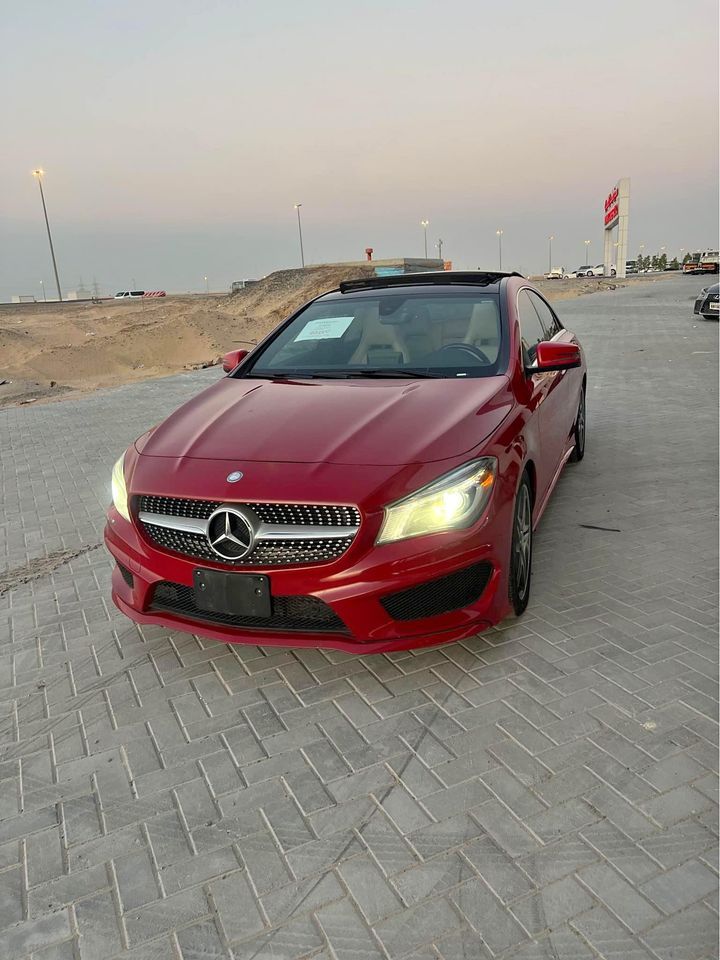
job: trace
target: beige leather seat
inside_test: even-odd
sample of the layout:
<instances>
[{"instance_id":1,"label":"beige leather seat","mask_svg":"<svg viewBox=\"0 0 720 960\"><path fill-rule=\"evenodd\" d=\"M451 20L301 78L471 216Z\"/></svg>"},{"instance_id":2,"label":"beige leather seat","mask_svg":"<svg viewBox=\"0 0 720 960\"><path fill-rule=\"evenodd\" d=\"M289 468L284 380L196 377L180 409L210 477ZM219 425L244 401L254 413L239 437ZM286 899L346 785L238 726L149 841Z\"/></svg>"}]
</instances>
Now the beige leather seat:
<instances>
[{"instance_id":1,"label":"beige leather seat","mask_svg":"<svg viewBox=\"0 0 720 960\"><path fill-rule=\"evenodd\" d=\"M408 352L406 346L401 339L396 325L386 324L381 323L377 304L368 305L362 317L363 325L363 330L360 341L349 362L351 365L390 366L406 363L408 359Z\"/></svg>"},{"instance_id":2,"label":"beige leather seat","mask_svg":"<svg viewBox=\"0 0 720 960\"><path fill-rule=\"evenodd\" d=\"M481 350L488 358L492 362L496 361L499 347L499 319L496 304L490 301L484 301L474 305L465 337L463 342L476 347Z\"/></svg>"},{"instance_id":3,"label":"beige leather seat","mask_svg":"<svg viewBox=\"0 0 720 960\"><path fill-rule=\"evenodd\" d=\"M429 309L423 304L413 305L411 301L406 309L405 321L399 329L399 336L405 346L411 362L415 362L438 350L442 344L439 325L432 323Z\"/></svg>"}]
</instances>

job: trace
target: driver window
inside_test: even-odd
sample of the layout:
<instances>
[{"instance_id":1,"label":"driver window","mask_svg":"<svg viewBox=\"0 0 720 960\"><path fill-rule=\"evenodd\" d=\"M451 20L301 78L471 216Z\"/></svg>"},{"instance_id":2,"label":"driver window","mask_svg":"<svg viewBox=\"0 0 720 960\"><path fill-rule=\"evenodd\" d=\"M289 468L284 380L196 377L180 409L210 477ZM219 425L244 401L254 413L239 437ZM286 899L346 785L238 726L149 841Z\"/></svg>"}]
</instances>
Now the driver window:
<instances>
[{"instance_id":1,"label":"driver window","mask_svg":"<svg viewBox=\"0 0 720 960\"><path fill-rule=\"evenodd\" d=\"M539 317L526 290L521 290L518 295L518 314L525 365L532 363L535 359L537 344L546 339L546 334Z\"/></svg>"}]
</instances>

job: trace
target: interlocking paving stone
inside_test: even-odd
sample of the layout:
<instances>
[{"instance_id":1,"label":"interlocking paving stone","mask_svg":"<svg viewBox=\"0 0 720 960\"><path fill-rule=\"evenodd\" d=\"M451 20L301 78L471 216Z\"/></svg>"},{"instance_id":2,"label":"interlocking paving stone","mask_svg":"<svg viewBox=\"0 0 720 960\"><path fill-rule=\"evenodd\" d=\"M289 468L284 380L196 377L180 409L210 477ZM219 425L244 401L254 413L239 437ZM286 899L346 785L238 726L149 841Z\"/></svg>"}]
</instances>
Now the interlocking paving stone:
<instances>
[{"instance_id":1,"label":"interlocking paving stone","mask_svg":"<svg viewBox=\"0 0 720 960\"><path fill-rule=\"evenodd\" d=\"M717 546L711 517L716 493L717 382L713 363L718 326L693 321L689 311L698 281L677 277L562 303L559 312L581 336L589 358L587 457L564 472L537 532L532 599L526 615L459 644L379 656L228 645L154 627L135 627L115 610L109 599L110 559L100 547L110 468L120 451L146 428L218 376L213 369L104 391L58 403L0 410L0 570L12 570L59 550L85 551L0 595L0 958L6 960L156 960L226 957L236 960L461 960L709 960L717 956ZM617 527L619 534L579 526Z\"/></svg>"}]
</instances>

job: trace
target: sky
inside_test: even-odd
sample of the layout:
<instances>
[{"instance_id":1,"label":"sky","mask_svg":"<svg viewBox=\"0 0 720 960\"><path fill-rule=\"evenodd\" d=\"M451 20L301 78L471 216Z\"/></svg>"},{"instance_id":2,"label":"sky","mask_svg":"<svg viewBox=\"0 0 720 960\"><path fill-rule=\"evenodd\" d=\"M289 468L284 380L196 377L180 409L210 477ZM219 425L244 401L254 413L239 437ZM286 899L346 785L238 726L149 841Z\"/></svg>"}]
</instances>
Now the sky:
<instances>
[{"instance_id":1,"label":"sky","mask_svg":"<svg viewBox=\"0 0 720 960\"><path fill-rule=\"evenodd\" d=\"M630 252L708 248L718 244L718 12L716 0L695 0L691 9L672 0L606 0L602 3L459 0L303 0L123 0L29 0L4 7L0 115L0 300L54 290L54 283L38 188L30 172L40 165L63 290L97 281L103 293L131 287L185 292L226 289L234 281L300 265L295 202L301 202L306 263L362 259L369 245L377 258L424 256L424 218L430 256L442 237L443 255L459 268L498 267L498 229L503 229L503 267L531 274L547 269L551 233L553 266L575 267L585 262L585 240L590 239L590 262L602 262L602 201L619 177L631 177Z\"/></svg>"}]
</instances>

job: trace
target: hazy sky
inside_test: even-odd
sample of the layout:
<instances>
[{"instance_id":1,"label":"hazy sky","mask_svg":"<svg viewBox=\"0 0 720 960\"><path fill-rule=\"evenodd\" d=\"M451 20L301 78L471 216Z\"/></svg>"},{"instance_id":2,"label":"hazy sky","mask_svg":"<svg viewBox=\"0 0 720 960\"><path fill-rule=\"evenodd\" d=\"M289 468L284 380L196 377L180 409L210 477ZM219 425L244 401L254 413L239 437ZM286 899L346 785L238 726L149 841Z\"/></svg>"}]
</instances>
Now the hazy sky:
<instances>
[{"instance_id":1,"label":"hazy sky","mask_svg":"<svg viewBox=\"0 0 720 960\"><path fill-rule=\"evenodd\" d=\"M299 263L294 202L301 201L307 263L361 258L367 245L380 257L424 255L421 219L428 218L430 248L442 236L445 256L460 267L497 266L497 228L503 227L503 267L533 272L547 268L547 236L554 233L553 262L571 268L585 261L583 239L592 239L590 261L602 260L602 199L619 176L631 176L630 247L673 251L718 243L718 17L716 0L629 0L605 2L441 0L304 0L144 0L29 0L3 6L0 180L0 300L52 287L52 272L33 167L41 165L63 288L96 278L106 292L136 284L146 289L201 290L207 274L212 289Z\"/></svg>"}]
</instances>

